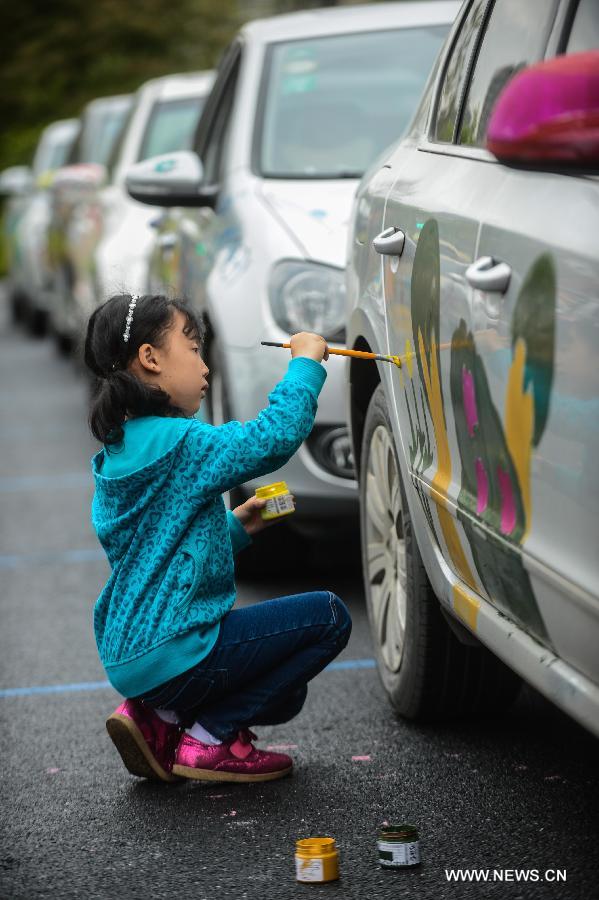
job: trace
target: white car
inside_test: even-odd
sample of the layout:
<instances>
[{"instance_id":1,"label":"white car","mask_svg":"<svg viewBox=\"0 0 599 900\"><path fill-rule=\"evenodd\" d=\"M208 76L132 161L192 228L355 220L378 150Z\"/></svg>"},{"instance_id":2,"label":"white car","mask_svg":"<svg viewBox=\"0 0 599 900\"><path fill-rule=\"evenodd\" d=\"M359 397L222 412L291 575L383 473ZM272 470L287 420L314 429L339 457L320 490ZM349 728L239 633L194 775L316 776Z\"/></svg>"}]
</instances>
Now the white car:
<instances>
[{"instance_id":1,"label":"white car","mask_svg":"<svg viewBox=\"0 0 599 900\"><path fill-rule=\"evenodd\" d=\"M286 342L294 331L307 330L322 333L332 345L344 342L345 293L344 272L347 223L356 186L363 171L408 121L445 34L459 6L454 2L393 3L291 14L246 24L225 54L199 126L194 153L173 154L133 167L127 180L131 195L145 202L171 207L158 233L151 284L154 289L165 285L190 298L203 315L207 325L212 421L252 419L266 404L268 393L286 370L290 351L262 348L262 340ZM297 511L288 524L329 535L347 523L354 527L357 508L356 484L343 407L343 363L331 357L313 432L291 461L276 474L287 481L297 500ZM251 494L258 483L248 482L239 493Z\"/></svg>"},{"instance_id":2,"label":"white car","mask_svg":"<svg viewBox=\"0 0 599 900\"><path fill-rule=\"evenodd\" d=\"M120 291L141 293L147 288L149 259L154 242L154 228L158 227L160 209L154 209L131 198L125 188L125 173L132 164L163 153L190 148L204 104L214 81L214 72L205 72L171 75L146 82L135 95L133 109L110 165L110 182L100 193L98 198L102 223L102 233L95 252L95 269L96 305L111 294Z\"/></svg>"},{"instance_id":3,"label":"white car","mask_svg":"<svg viewBox=\"0 0 599 900\"><path fill-rule=\"evenodd\" d=\"M79 130L79 121L75 119L55 121L43 130L35 152L30 172L24 169L21 193L11 199L7 219L10 225L10 252L8 281L7 285L15 318L24 318L34 334L44 334L50 298L51 275L48 257L48 231L51 214L51 200L49 191L55 171L65 164Z\"/></svg>"}]
</instances>

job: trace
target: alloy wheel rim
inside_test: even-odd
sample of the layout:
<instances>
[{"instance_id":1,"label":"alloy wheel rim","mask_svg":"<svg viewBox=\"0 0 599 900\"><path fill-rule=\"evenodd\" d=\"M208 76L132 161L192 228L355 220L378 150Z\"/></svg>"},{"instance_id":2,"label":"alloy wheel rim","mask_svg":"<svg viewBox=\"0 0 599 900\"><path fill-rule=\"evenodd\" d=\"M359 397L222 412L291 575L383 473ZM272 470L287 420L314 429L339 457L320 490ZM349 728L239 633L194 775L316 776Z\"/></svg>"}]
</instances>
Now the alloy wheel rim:
<instances>
[{"instance_id":1,"label":"alloy wheel rim","mask_svg":"<svg viewBox=\"0 0 599 900\"><path fill-rule=\"evenodd\" d=\"M373 433L369 448L366 474L365 505L367 569L371 608L375 635L383 662L389 671L397 672L400 667L404 649L406 616L406 568L400 484L394 450L387 428L380 424Z\"/></svg>"}]
</instances>

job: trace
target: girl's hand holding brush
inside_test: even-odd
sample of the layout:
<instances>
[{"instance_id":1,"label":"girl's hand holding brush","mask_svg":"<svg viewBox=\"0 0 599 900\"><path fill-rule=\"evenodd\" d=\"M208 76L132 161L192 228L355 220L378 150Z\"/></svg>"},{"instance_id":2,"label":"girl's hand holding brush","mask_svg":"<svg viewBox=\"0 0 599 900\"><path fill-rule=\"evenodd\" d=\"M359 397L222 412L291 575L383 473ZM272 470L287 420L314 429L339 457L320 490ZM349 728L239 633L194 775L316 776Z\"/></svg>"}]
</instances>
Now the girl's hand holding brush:
<instances>
[{"instance_id":1,"label":"girl's hand holding brush","mask_svg":"<svg viewBox=\"0 0 599 900\"><path fill-rule=\"evenodd\" d=\"M322 336L313 333L301 332L291 336L290 340L291 356L296 357L301 356L311 358L318 362L329 359L329 350L326 342Z\"/></svg>"}]
</instances>

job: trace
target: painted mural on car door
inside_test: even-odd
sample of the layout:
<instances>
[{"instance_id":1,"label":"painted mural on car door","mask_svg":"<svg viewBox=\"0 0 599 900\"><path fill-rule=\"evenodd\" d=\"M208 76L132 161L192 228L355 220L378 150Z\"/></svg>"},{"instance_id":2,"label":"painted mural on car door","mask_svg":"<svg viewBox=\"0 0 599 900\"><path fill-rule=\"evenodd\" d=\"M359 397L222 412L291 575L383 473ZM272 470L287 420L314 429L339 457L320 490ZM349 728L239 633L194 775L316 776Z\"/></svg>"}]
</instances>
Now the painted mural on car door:
<instances>
[{"instance_id":1,"label":"painted mural on car door","mask_svg":"<svg viewBox=\"0 0 599 900\"><path fill-rule=\"evenodd\" d=\"M549 640L523 560L521 547L532 525L530 471L531 455L541 438L547 422L554 368L556 280L551 256L544 254L533 263L521 287L511 321L511 346L496 350L510 355L503 419L493 402L482 357L477 351L476 339L464 318L457 322L450 343L440 343L440 253L437 221L429 219L421 229L415 254L411 282L411 322L414 351L404 365L404 390L411 436L409 448L410 463L424 510L439 546L429 499L419 480L435 461L437 465L429 484L444 544L455 572L468 587L480 594L481 586L495 606L547 644ZM462 474L456 512L476 570L472 571L448 498L452 467L446 412L454 418ZM442 351L451 353L449 395L445 396L440 374ZM420 386L415 385L414 362L420 377ZM426 411L432 425L433 452Z\"/></svg>"}]
</instances>

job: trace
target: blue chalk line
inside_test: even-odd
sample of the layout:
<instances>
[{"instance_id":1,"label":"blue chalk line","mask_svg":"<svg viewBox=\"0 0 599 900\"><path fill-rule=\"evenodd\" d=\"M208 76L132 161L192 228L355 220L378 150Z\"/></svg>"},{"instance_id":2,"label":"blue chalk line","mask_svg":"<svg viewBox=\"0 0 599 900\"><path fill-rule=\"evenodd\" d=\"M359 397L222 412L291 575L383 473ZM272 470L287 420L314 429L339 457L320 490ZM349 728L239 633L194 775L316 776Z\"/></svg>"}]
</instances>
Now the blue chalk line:
<instances>
[{"instance_id":1,"label":"blue chalk line","mask_svg":"<svg viewBox=\"0 0 599 900\"><path fill-rule=\"evenodd\" d=\"M56 685L11 688L0 690L0 698L71 692L101 690L111 688L109 681L100 681L96 682L86 682ZM376 667L375 659L365 658L331 663L326 668L326 670L372 669Z\"/></svg>"}]
</instances>

